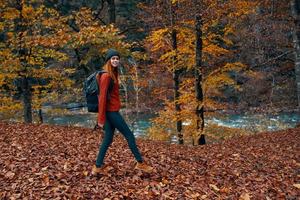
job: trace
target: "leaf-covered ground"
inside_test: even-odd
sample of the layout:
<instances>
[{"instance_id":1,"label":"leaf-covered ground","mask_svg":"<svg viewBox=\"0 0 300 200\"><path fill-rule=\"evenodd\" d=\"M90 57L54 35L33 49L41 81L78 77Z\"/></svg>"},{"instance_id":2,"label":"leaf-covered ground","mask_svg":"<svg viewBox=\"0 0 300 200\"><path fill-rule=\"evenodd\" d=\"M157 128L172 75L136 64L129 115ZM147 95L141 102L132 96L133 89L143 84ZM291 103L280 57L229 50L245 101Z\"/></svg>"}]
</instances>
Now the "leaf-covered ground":
<instances>
[{"instance_id":1,"label":"leaf-covered ground","mask_svg":"<svg viewBox=\"0 0 300 200\"><path fill-rule=\"evenodd\" d=\"M147 162L155 168L156 172L148 174L133 170L135 162L126 142L121 135L117 134L105 160L110 167L110 173L105 176L94 177L89 175L98 150L98 146L101 141L100 134L85 128L80 128L44 125L29 125L0 122L0 199L137 199L265 199L299 199L300 195L299 185L300 181L300 129L291 129L284 131L269 133L263 133L255 135L231 139L222 143L195 147L190 147L145 140L137 140L138 145Z\"/></svg>"}]
</instances>

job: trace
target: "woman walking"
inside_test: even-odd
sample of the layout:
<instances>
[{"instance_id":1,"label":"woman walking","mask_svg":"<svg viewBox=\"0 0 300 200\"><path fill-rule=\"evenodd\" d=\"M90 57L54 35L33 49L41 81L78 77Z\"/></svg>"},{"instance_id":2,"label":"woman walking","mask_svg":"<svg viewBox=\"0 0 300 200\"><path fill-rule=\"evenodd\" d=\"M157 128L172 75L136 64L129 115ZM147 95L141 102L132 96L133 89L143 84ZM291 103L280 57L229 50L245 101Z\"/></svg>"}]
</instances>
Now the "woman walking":
<instances>
[{"instance_id":1,"label":"woman walking","mask_svg":"<svg viewBox=\"0 0 300 200\"><path fill-rule=\"evenodd\" d=\"M101 75L97 77L98 84L100 88L100 93L98 97L98 127L105 130L103 141L101 145L99 151L95 164L92 170L92 174L106 174L103 164L104 158L107 151L113 140L114 132L117 128L119 131L126 139L130 149L134 156L137 162L135 168L148 172L151 172L153 168L145 164L139 151L137 147L135 139L133 134L130 130L128 126L119 112L121 105L119 95L118 68L120 61L120 55L117 51L113 49L108 49L105 59L105 64L103 68L106 72ZM110 83L112 80L113 84ZM108 88L113 87L110 89Z\"/></svg>"}]
</instances>

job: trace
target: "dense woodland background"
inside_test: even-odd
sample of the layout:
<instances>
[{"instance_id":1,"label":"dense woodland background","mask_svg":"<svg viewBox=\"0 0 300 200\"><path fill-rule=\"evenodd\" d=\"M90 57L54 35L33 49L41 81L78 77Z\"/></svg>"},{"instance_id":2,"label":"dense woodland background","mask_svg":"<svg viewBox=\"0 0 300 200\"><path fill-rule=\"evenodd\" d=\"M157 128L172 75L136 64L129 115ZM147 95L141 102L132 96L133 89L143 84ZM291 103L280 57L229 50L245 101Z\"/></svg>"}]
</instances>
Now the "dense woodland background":
<instances>
[{"instance_id":1,"label":"dense woodland background","mask_svg":"<svg viewBox=\"0 0 300 200\"><path fill-rule=\"evenodd\" d=\"M205 116L227 113L274 113L297 110L299 103L299 68L299 28L299 2L292 0L166 0L66 0L51 1L45 0L0 0L0 59L1 119L17 119L32 122L41 120L42 106L50 104L58 106L73 102L85 102L82 90L84 79L95 70L100 69L103 64L105 53L108 48L114 48L121 52L123 65L120 69L124 110L129 114L156 113L156 117L153 121L153 125L149 130L151 136L158 138L170 134L170 130L178 134L178 138L187 137L199 138L203 133ZM189 122L187 126L182 127L182 122Z\"/></svg>"}]
</instances>

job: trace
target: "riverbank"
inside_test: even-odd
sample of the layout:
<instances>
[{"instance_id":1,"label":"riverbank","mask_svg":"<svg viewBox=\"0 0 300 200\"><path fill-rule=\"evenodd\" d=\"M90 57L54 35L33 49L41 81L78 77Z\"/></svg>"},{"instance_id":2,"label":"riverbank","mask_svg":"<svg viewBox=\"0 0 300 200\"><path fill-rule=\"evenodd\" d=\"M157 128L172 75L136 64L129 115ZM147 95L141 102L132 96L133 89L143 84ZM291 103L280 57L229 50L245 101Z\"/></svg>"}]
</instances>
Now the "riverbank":
<instances>
[{"instance_id":1,"label":"riverbank","mask_svg":"<svg viewBox=\"0 0 300 200\"><path fill-rule=\"evenodd\" d=\"M230 135L237 135L233 133L239 129L243 132L252 132L254 133L266 131L272 131L283 130L289 128L293 128L300 123L300 112L284 112L269 114L257 112L256 114L245 114L247 113L239 114L227 113L227 110L222 113L216 113L213 115L205 115L205 130L212 130L205 133L208 135L215 135L216 131L221 130L221 132L229 132L221 129L223 128L227 130L232 129ZM88 113L85 107L69 110L65 113L59 113L55 109L53 113L49 107L44 114L44 123L54 125L64 125L91 128L95 126L97 115L96 113ZM151 120L156 116L150 113L139 113L138 116L131 111L125 110L121 110L121 112L136 137L149 138L150 137L148 130L151 126ZM177 141L173 134L168 141L171 142ZM230 137L227 134L223 135L219 136L226 138ZM217 127L217 130L213 130L209 127ZM184 122L183 126L188 124L190 122ZM163 136L163 138L167 138L169 136ZM74 106L71 103L69 107Z\"/></svg>"},{"instance_id":2,"label":"riverbank","mask_svg":"<svg viewBox=\"0 0 300 200\"><path fill-rule=\"evenodd\" d=\"M100 134L86 128L44 125L28 125L20 123L8 123L0 122L0 199L12 198L17 199L102 199L106 198L113 199L240 199L297 199L300 194L299 186L300 146L300 129L291 129L270 133L266 132L254 135L235 138L220 143L194 147L182 146L147 140L138 139L137 143L146 161L155 168L155 172L151 174L146 174L133 170L134 160L123 137L117 134L105 160L111 171L107 176L97 177L90 176L90 171L95 159L101 139Z\"/></svg>"}]
</instances>

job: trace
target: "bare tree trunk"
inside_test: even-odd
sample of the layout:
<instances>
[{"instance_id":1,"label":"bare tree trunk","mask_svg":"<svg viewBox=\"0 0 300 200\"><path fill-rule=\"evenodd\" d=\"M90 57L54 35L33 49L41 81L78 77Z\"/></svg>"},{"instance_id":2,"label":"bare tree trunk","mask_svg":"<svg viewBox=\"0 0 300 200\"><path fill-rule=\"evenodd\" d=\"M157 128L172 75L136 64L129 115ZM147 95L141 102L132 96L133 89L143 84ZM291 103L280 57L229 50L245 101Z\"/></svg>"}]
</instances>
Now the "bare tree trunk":
<instances>
[{"instance_id":1,"label":"bare tree trunk","mask_svg":"<svg viewBox=\"0 0 300 200\"><path fill-rule=\"evenodd\" d=\"M141 89L141 87L139 87L139 83L140 79L139 74L139 69L137 64L135 60L132 57L132 61L131 59L130 62L134 68L135 70L135 78L133 78L133 87L135 91L135 111L136 113L135 118L132 123L132 128L134 132L134 123L136 123L139 118L140 107L139 106L140 102L139 101L139 93Z\"/></svg>"},{"instance_id":2,"label":"bare tree trunk","mask_svg":"<svg viewBox=\"0 0 300 200\"><path fill-rule=\"evenodd\" d=\"M23 78L22 85L23 102L24 110L24 121L27 123L32 123L32 96L30 87L29 82L27 77Z\"/></svg>"},{"instance_id":3,"label":"bare tree trunk","mask_svg":"<svg viewBox=\"0 0 300 200\"><path fill-rule=\"evenodd\" d=\"M204 126L204 108L203 99L202 78L202 47L203 49L202 43L203 45L202 36L202 29L201 31L202 25L202 21L200 15L196 15L196 56L195 77L195 88L197 103L196 113L197 117L197 132L199 133L200 137L198 136L196 141L194 141L194 144L202 145L206 143L205 140L205 135L203 134Z\"/></svg>"},{"instance_id":4,"label":"bare tree trunk","mask_svg":"<svg viewBox=\"0 0 300 200\"><path fill-rule=\"evenodd\" d=\"M180 70L176 69L176 65L173 73L174 89L174 96L175 106L176 118L177 118L181 110L180 105L178 102L180 95L179 89L180 79ZM182 130L182 121L179 119L177 119L176 122L176 127L178 139L178 143L181 144L183 144L184 143L183 138L183 136L181 132ZM174 51L177 51L177 33L175 29L173 29L172 32L172 46ZM177 58L175 55L173 60L174 64L177 62Z\"/></svg>"},{"instance_id":5,"label":"bare tree trunk","mask_svg":"<svg viewBox=\"0 0 300 200\"><path fill-rule=\"evenodd\" d=\"M128 103L128 92L127 87L125 82L123 85L123 86L125 93L125 109L126 107L125 115L128 120L128 106L129 108Z\"/></svg>"},{"instance_id":6,"label":"bare tree trunk","mask_svg":"<svg viewBox=\"0 0 300 200\"><path fill-rule=\"evenodd\" d=\"M276 11L276 8L275 3L276 5L275 0L272 0L271 13L273 17Z\"/></svg>"},{"instance_id":7,"label":"bare tree trunk","mask_svg":"<svg viewBox=\"0 0 300 200\"><path fill-rule=\"evenodd\" d=\"M40 108L38 114L39 116L39 120L42 125L43 122L43 118L42 109Z\"/></svg>"},{"instance_id":8,"label":"bare tree trunk","mask_svg":"<svg viewBox=\"0 0 300 200\"><path fill-rule=\"evenodd\" d=\"M129 109L128 104L128 92L126 80L126 75L125 77L124 71L122 67L120 67L120 70L121 74L119 76L121 82L121 86L122 88L120 89L123 89L125 94L125 117L128 121L128 107Z\"/></svg>"},{"instance_id":9,"label":"bare tree trunk","mask_svg":"<svg viewBox=\"0 0 300 200\"><path fill-rule=\"evenodd\" d=\"M16 28L16 32L18 32L18 54L20 61L21 66L22 64L22 73L26 74L27 70L27 65L25 59L25 58L28 53L25 46L23 41L24 33L27 29L26 24L22 15L23 5L23 1L20 0L16 2L16 7L20 14L20 18L17 24L18 24ZM23 106L23 112L24 122L27 123L32 123L32 100L31 87L29 82L29 78L25 76L20 73L21 79L21 83Z\"/></svg>"},{"instance_id":10,"label":"bare tree trunk","mask_svg":"<svg viewBox=\"0 0 300 200\"><path fill-rule=\"evenodd\" d=\"M295 71L296 77L297 91L298 103L298 107L300 107L300 4L299 0L292 0L291 4L292 8L292 12L294 19L294 23L295 25L293 35L294 44L295 56Z\"/></svg>"},{"instance_id":11,"label":"bare tree trunk","mask_svg":"<svg viewBox=\"0 0 300 200\"><path fill-rule=\"evenodd\" d=\"M174 27L177 16L176 15L176 10L178 6L177 2L174 6L170 3L170 14L172 30L171 36L172 40L172 48L174 52L175 50L175 55L173 58L173 66L174 72L173 70L174 96L175 107L176 121L176 126L178 141L179 144L184 144L182 132L182 120L178 118L181 110L180 105L178 102L180 95L179 89L180 83L180 77L181 71L182 70L178 69L177 62L177 55L176 57L177 49L177 32L175 28Z\"/></svg>"},{"instance_id":12,"label":"bare tree trunk","mask_svg":"<svg viewBox=\"0 0 300 200\"><path fill-rule=\"evenodd\" d=\"M108 5L109 9L108 7L109 17L109 24L116 23L116 13L115 4L115 0L107 0Z\"/></svg>"},{"instance_id":13,"label":"bare tree trunk","mask_svg":"<svg viewBox=\"0 0 300 200\"><path fill-rule=\"evenodd\" d=\"M255 52L255 56L253 61L255 64L258 63L262 63L264 60L264 53L265 53L263 49L262 38L262 31L261 22L259 20L263 12L263 8L259 6L256 9L255 19L257 23L255 24L254 28L255 36L255 40L254 44L255 44L254 48Z\"/></svg>"},{"instance_id":14,"label":"bare tree trunk","mask_svg":"<svg viewBox=\"0 0 300 200\"><path fill-rule=\"evenodd\" d=\"M273 105L273 100L271 99L273 99L275 84L275 79L274 75L271 74L270 76L272 77L272 85L270 95L270 99L269 97L270 100L270 104L272 108Z\"/></svg>"},{"instance_id":15,"label":"bare tree trunk","mask_svg":"<svg viewBox=\"0 0 300 200\"><path fill-rule=\"evenodd\" d=\"M139 84L139 73L138 69L139 71L137 64L135 67L136 72L135 70L135 75L136 85L135 83L134 87L136 94L136 103L135 101L136 105L136 119L135 121L139 119L139 114L140 110L139 105L139 94L140 88L138 82Z\"/></svg>"}]
</instances>

